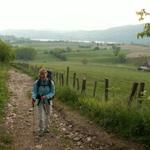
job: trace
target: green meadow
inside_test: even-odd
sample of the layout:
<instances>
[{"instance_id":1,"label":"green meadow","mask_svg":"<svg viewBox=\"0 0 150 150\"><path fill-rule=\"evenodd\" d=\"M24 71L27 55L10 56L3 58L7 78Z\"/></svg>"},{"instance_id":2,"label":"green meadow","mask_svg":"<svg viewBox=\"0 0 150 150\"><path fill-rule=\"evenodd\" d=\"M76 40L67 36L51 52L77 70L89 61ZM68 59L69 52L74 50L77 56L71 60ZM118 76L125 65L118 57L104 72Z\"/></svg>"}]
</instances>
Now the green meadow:
<instances>
[{"instance_id":1,"label":"green meadow","mask_svg":"<svg viewBox=\"0 0 150 150\"><path fill-rule=\"evenodd\" d=\"M145 82L146 87L146 93L148 97L150 94L150 79L149 72L142 72L137 70L138 65L143 63L144 61L142 58L137 64L137 58L133 58L131 64L131 60L127 58L126 63L119 63L118 57L114 56L111 44L110 45L106 45L99 44L99 50L95 50L94 48L97 47L97 44L93 42L94 43L63 42L65 41L42 42L34 41L36 42L24 43L19 46L27 46L35 48L37 50L37 54L34 60L28 62L35 65L45 66L55 71L61 72L65 74L67 66L71 67L70 68L70 87L72 84L73 73L76 72L77 76L80 80L80 84L82 82L82 78L85 77L87 78L87 91L88 95L92 95L94 83L94 81L98 81L98 85L96 95L98 98L102 99L104 91L104 79L108 77L110 84L109 90L110 92L110 98L115 96L116 98L118 97L122 99L127 99L129 95L133 82ZM50 52L56 49L62 49L66 50L69 46L70 51L63 52L63 54L66 58L66 61L63 61L51 54ZM121 45L119 45L121 48L119 54L129 55L134 49L123 49ZM142 49L146 46L138 46Z\"/></svg>"}]
</instances>

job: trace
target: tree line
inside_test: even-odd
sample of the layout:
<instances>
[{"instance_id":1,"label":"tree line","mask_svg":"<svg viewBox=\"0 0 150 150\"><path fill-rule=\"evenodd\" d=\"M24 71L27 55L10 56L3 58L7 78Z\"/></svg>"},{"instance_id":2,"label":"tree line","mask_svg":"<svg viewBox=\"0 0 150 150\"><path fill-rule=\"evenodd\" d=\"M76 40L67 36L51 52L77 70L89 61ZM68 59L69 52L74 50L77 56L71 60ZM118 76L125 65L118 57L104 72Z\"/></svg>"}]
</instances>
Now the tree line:
<instances>
[{"instance_id":1,"label":"tree line","mask_svg":"<svg viewBox=\"0 0 150 150\"><path fill-rule=\"evenodd\" d=\"M28 47L14 47L0 39L0 62L5 62L3 63L9 62L15 59L26 60L33 60L36 55L36 50L34 48Z\"/></svg>"}]
</instances>

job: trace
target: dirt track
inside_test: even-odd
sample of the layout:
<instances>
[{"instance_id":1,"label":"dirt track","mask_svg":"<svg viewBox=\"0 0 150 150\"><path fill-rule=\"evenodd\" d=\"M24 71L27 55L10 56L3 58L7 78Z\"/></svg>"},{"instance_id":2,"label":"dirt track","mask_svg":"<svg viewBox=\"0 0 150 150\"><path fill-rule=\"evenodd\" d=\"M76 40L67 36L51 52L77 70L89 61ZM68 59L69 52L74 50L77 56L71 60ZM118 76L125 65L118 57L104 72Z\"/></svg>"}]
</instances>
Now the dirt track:
<instances>
[{"instance_id":1,"label":"dirt track","mask_svg":"<svg viewBox=\"0 0 150 150\"><path fill-rule=\"evenodd\" d=\"M111 134L106 133L104 130L95 125L87 119L81 116L77 113L57 100L54 100L54 110L53 115L52 122L50 126L50 133L46 134L42 137L39 138L33 131L34 122L33 121L33 111L31 107L31 101L29 97L29 93L30 93L33 81L30 77L13 69L9 71L10 76L9 78L8 85L11 96L10 95L10 100L7 107L7 115L5 125L10 133L12 133L14 140L15 150L30 150L34 149L34 150L38 149L47 150L102 150L144 150L143 146L129 141L122 140Z\"/></svg>"}]
</instances>

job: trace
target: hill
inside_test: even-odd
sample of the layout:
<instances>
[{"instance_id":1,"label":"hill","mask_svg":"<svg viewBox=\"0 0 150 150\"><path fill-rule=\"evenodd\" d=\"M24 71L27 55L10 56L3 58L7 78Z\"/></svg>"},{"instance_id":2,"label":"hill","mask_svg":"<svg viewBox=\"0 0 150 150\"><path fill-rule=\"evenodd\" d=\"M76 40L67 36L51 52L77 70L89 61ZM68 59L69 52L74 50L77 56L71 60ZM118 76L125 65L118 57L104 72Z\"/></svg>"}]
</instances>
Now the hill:
<instances>
[{"instance_id":1,"label":"hill","mask_svg":"<svg viewBox=\"0 0 150 150\"><path fill-rule=\"evenodd\" d=\"M33 39L42 39L61 40L73 40L90 41L94 41L113 42L127 43L142 44L150 44L150 40L146 38L147 39L137 39L136 37L137 33L142 31L144 26L144 24L140 24L142 25L130 25L118 27L111 28L104 30L99 30L83 31L85 30L79 31L58 31L40 30L9 30L1 31L0 34L3 35L13 35L17 37L21 37Z\"/></svg>"}]
</instances>

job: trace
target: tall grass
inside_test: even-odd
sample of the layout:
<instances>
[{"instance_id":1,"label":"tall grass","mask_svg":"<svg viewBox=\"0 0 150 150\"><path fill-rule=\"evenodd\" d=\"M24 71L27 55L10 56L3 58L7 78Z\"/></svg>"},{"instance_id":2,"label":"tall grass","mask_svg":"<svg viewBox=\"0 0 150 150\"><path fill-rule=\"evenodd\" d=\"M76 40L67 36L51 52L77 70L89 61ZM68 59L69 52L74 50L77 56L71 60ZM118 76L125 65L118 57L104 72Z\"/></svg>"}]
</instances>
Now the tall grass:
<instances>
[{"instance_id":1,"label":"tall grass","mask_svg":"<svg viewBox=\"0 0 150 150\"><path fill-rule=\"evenodd\" d=\"M144 102L141 108L137 107L137 105L136 104L132 105L132 106L129 111L126 103L120 99L121 100L111 99L108 101L100 101L95 99L84 97L79 96L76 92L67 87L60 88L60 86L57 91L57 95L58 99L70 106L81 112L81 113L85 115L95 122L99 125L105 128L118 134L128 138L132 138L138 141L146 144L150 146L150 108L150 101L144 101Z\"/></svg>"},{"instance_id":2,"label":"tall grass","mask_svg":"<svg viewBox=\"0 0 150 150\"><path fill-rule=\"evenodd\" d=\"M8 97L8 92L6 82L8 77L7 72L6 66L5 66L1 64L0 67L0 122L4 116L4 108L6 101L7 103Z\"/></svg>"},{"instance_id":3,"label":"tall grass","mask_svg":"<svg viewBox=\"0 0 150 150\"><path fill-rule=\"evenodd\" d=\"M4 65L5 64L0 64L0 124L4 121L5 111L5 106L9 96L7 86L7 82L6 84L8 77L8 66ZM4 129L1 125L0 128L0 149L3 150L14 149L12 144L13 140L11 135L7 133L6 129Z\"/></svg>"}]
</instances>

